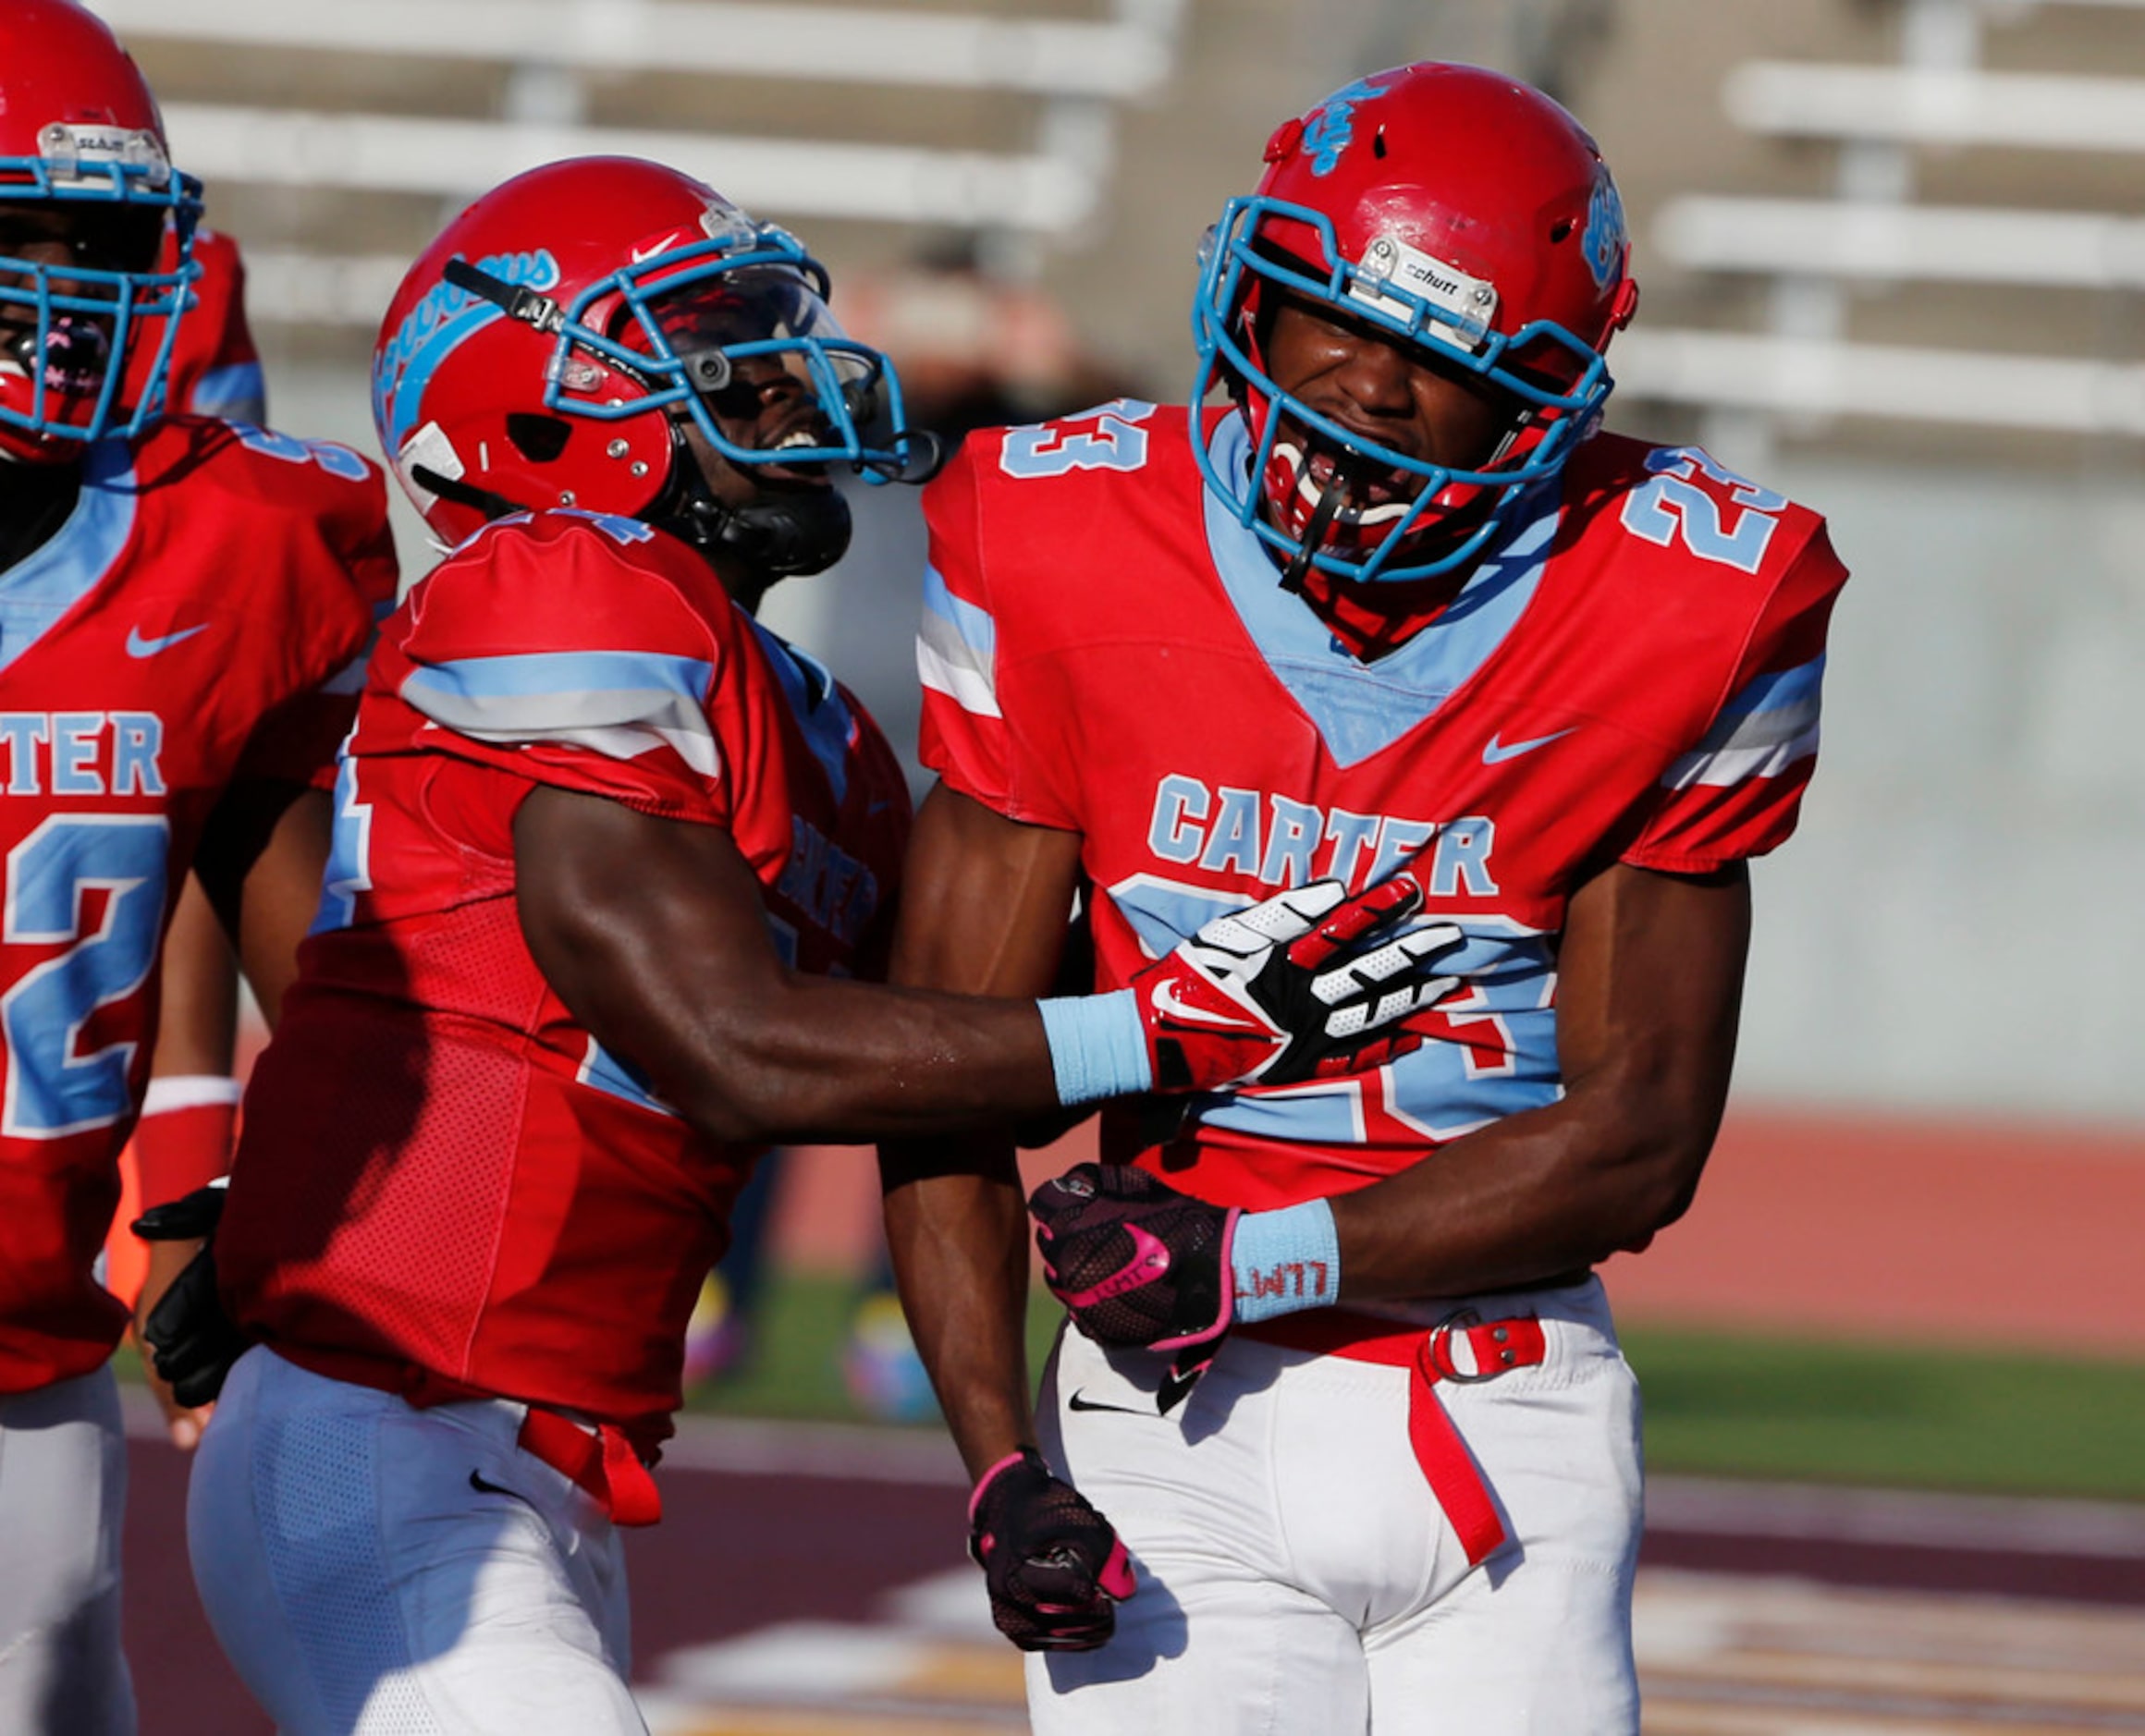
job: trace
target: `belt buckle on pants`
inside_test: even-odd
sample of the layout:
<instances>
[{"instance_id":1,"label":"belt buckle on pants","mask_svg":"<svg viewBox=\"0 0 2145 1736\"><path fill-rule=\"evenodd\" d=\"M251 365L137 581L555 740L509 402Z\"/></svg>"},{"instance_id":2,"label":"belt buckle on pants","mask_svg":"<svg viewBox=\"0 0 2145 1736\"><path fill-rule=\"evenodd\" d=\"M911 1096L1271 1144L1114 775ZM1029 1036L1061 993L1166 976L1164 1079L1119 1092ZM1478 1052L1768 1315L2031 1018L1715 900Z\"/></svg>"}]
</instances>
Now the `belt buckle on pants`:
<instances>
[{"instance_id":1,"label":"belt buckle on pants","mask_svg":"<svg viewBox=\"0 0 2145 1736\"><path fill-rule=\"evenodd\" d=\"M1537 1365L1544 1360L1546 1346L1539 1320L1531 1314L1484 1324L1476 1309L1459 1309L1426 1334L1412 1364L1408 1424L1411 1444L1428 1485L1460 1540L1470 1566L1477 1565L1509 1539L1475 1461L1433 1388L1441 1380L1468 1385L1490 1381L1516 1367ZM1475 1366L1463 1371L1453 1358L1452 1339L1456 1331L1466 1337Z\"/></svg>"},{"instance_id":2,"label":"belt buckle on pants","mask_svg":"<svg viewBox=\"0 0 2145 1736\"><path fill-rule=\"evenodd\" d=\"M616 1524L628 1527L653 1524L661 1518L661 1497L646 1466L639 1459L623 1433L613 1424L585 1426L558 1413L532 1405L517 1434L517 1446L559 1472L587 1493Z\"/></svg>"}]
</instances>

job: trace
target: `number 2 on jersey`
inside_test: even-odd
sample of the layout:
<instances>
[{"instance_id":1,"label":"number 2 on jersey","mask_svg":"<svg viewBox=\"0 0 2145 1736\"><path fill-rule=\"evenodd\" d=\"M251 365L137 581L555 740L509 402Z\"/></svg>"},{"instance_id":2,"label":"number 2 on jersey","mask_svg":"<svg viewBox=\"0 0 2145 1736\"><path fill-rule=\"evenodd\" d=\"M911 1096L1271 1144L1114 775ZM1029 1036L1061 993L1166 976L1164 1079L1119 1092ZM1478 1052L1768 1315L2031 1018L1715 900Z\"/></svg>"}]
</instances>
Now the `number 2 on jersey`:
<instances>
[{"instance_id":1,"label":"number 2 on jersey","mask_svg":"<svg viewBox=\"0 0 2145 1736\"><path fill-rule=\"evenodd\" d=\"M133 1106L129 1074L137 1045L129 1039L82 1049L83 1033L97 1010L135 992L149 975L161 935L165 899L168 830L165 818L113 814L50 815L7 853L4 914L0 941L10 947L67 947L24 972L0 997L0 1025L6 1049L6 1080L0 1131L11 1137L55 1138L119 1120ZM104 893L93 930L83 932L95 891Z\"/></svg>"},{"instance_id":2,"label":"number 2 on jersey","mask_svg":"<svg viewBox=\"0 0 2145 1736\"><path fill-rule=\"evenodd\" d=\"M1727 471L1698 447L1668 447L1648 452L1644 463L1654 478L1627 495L1621 517L1623 527L1632 534L1663 548L1679 540L1697 557L1754 574L1759 569L1787 498ZM1699 474L1730 489L1729 505L1739 509L1733 524L1724 523L1721 503L1692 479Z\"/></svg>"}]
</instances>

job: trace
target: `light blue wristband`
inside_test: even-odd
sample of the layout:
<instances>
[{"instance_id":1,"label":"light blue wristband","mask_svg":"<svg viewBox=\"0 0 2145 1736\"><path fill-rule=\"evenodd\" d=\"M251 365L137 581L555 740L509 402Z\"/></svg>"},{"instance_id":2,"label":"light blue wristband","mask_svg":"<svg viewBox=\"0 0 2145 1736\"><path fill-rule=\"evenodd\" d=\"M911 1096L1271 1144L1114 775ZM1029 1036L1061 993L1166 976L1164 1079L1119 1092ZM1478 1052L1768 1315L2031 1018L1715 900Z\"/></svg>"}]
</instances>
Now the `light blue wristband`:
<instances>
[{"instance_id":1,"label":"light blue wristband","mask_svg":"<svg viewBox=\"0 0 2145 1736\"><path fill-rule=\"evenodd\" d=\"M1128 988L1098 996L1060 997L1038 1000L1060 1103L1070 1106L1152 1089L1152 1070L1134 991Z\"/></svg>"},{"instance_id":2,"label":"light blue wristband","mask_svg":"<svg viewBox=\"0 0 2145 1736\"><path fill-rule=\"evenodd\" d=\"M1316 1199L1287 1208L1244 1214L1236 1223L1232 1248L1234 1290L1233 1321L1249 1325L1299 1311L1333 1304L1339 1298L1340 1259L1337 1232L1330 1203Z\"/></svg>"}]
</instances>

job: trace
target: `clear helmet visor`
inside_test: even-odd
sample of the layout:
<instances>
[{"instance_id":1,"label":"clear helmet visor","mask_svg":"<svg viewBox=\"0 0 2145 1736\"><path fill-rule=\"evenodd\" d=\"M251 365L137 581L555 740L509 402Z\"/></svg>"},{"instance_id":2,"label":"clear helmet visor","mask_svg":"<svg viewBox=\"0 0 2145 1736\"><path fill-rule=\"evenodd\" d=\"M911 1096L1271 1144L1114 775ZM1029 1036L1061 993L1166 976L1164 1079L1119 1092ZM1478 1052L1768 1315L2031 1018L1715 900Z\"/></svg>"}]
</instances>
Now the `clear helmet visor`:
<instances>
[{"instance_id":1,"label":"clear helmet visor","mask_svg":"<svg viewBox=\"0 0 2145 1736\"><path fill-rule=\"evenodd\" d=\"M867 462L897 446L900 428L899 391L881 352L847 336L810 279L791 264L772 263L727 269L635 299L624 342L646 352L689 389L692 412L718 449L735 464Z\"/></svg>"}]
</instances>

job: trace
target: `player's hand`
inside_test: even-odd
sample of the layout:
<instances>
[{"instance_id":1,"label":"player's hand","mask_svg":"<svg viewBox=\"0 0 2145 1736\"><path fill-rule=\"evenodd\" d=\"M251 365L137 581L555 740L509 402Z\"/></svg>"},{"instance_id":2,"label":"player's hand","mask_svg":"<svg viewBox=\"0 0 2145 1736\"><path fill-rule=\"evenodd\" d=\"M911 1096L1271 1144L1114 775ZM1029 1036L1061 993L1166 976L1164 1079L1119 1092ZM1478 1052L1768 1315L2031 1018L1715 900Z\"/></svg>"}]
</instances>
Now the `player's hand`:
<instances>
[{"instance_id":1,"label":"player's hand","mask_svg":"<svg viewBox=\"0 0 2145 1736\"><path fill-rule=\"evenodd\" d=\"M1393 933L1422 903L1422 887L1403 873L1351 898L1338 880L1315 881L1212 921L1132 979L1158 1090L1204 1091L1234 1082L1286 1084L1381 1064L1421 1041L1403 1022L1452 991L1460 979L1435 973L1434 960L1464 939L1457 926L1442 923Z\"/></svg>"},{"instance_id":2,"label":"player's hand","mask_svg":"<svg viewBox=\"0 0 2145 1736\"><path fill-rule=\"evenodd\" d=\"M184 1451L196 1447L214 1408L213 1404L189 1407L178 1400L168 1383L156 1371L153 1353L143 1334L149 1315L203 1244L189 1240L149 1243L147 1269L135 1303L131 1335L141 1362L145 1381L162 1410L172 1444Z\"/></svg>"},{"instance_id":3,"label":"player's hand","mask_svg":"<svg viewBox=\"0 0 2145 1736\"><path fill-rule=\"evenodd\" d=\"M992 1468L976 1486L970 1502L970 1553L985 1572L994 1623L1022 1651L1093 1649L1108 1641L1114 1630L1114 1604L1133 1595L1135 1582L1126 1551L1109 1524L1074 1488L1054 1476L1036 1449L1024 1447Z\"/></svg>"},{"instance_id":4,"label":"player's hand","mask_svg":"<svg viewBox=\"0 0 2145 1736\"><path fill-rule=\"evenodd\" d=\"M225 1190L214 1186L199 1189L178 1200L151 1209L132 1223L133 1233L149 1242L199 1242L197 1251L142 1318L140 1337L153 1353L155 1372L167 1382L178 1403L190 1410L210 1405L219 1394L229 1369L251 1344L222 1309L214 1260L213 1232L221 1215Z\"/></svg>"},{"instance_id":5,"label":"player's hand","mask_svg":"<svg viewBox=\"0 0 2145 1736\"><path fill-rule=\"evenodd\" d=\"M1210 1364L1234 1314L1232 1243L1240 1210L1212 1205L1172 1189L1142 1168L1088 1162L1040 1185L1029 1198L1047 1283L1083 1332L1100 1344L1173 1352L1172 1367L1158 1395L1158 1409L1167 1414Z\"/></svg>"}]
</instances>

